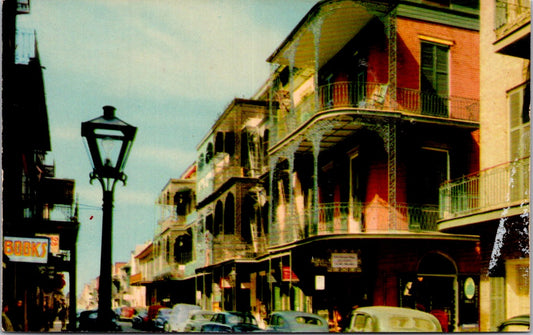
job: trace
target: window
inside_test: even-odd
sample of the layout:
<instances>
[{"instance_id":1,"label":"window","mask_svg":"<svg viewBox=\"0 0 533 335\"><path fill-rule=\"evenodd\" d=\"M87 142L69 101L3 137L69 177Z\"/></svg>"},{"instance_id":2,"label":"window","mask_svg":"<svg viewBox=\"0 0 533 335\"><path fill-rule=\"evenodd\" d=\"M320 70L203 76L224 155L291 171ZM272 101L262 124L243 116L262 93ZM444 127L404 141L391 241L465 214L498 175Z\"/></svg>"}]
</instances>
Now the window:
<instances>
[{"instance_id":1,"label":"window","mask_svg":"<svg viewBox=\"0 0 533 335\"><path fill-rule=\"evenodd\" d=\"M508 96L510 113L510 133L511 161L529 156L530 147L529 146L530 140L529 136L530 126L530 86L529 83L521 87L510 92Z\"/></svg>"},{"instance_id":2,"label":"window","mask_svg":"<svg viewBox=\"0 0 533 335\"><path fill-rule=\"evenodd\" d=\"M512 179L514 182L510 184L511 188L511 202L528 198L529 172L529 162L523 159L530 156L530 89L529 83L510 92L508 96L510 115L510 159L515 165L515 169L511 170L513 174Z\"/></svg>"},{"instance_id":3,"label":"window","mask_svg":"<svg viewBox=\"0 0 533 335\"><path fill-rule=\"evenodd\" d=\"M213 157L213 144L211 143L209 143L207 147L206 155L205 156L206 164L210 162Z\"/></svg>"},{"instance_id":4,"label":"window","mask_svg":"<svg viewBox=\"0 0 533 335\"><path fill-rule=\"evenodd\" d=\"M422 113L426 115L440 116L447 117L448 113L447 100L449 92L449 70L448 66L449 50L450 46L426 42L421 42L421 91Z\"/></svg>"}]
</instances>

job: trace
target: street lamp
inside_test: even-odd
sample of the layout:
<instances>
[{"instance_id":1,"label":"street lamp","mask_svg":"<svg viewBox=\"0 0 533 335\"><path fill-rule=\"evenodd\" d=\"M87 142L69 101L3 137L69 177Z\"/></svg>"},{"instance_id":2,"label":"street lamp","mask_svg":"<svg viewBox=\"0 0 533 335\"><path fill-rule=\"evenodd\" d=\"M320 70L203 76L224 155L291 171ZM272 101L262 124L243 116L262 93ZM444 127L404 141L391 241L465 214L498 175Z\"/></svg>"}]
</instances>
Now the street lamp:
<instances>
[{"instance_id":1,"label":"street lamp","mask_svg":"<svg viewBox=\"0 0 533 335\"><path fill-rule=\"evenodd\" d=\"M103 106L103 116L81 123L81 134L84 138L93 170L90 174L90 182L96 179L100 182L103 192L103 207L101 255L98 297L98 323L102 330L111 330L111 312L112 263L111 259L112 253L112 220L113 198L114 189L117 181L122 181L125 186L127 177L123 172L136 132L137 128L126 123L115 116L115 108L111 106Z\"/></svg>"}]
</instances>

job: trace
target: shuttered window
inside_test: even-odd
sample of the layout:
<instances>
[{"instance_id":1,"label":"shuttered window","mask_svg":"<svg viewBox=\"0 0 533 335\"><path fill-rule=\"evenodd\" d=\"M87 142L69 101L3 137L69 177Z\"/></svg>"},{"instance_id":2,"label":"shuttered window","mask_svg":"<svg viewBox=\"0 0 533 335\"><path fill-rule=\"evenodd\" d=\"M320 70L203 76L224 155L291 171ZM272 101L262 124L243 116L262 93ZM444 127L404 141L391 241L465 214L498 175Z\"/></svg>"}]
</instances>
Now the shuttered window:
<instances>
[{"instance_id":1,"label":"shuttered window","mask_svg":"<svg viewBox=\"0 0 533 335\"><path fill-rule=\"evenodd\" d=\"M529 144L530 140L529 134L530 130L530 117L529 113L530 105L530 86L529 83L509 93L510 124L511 160L515 160L529 156L530 148Z\"/></svg>"},{"instance_id":2,"label":"shuttered window","mask_svg":"<svg viewBox=\"0 0 533 335\"><path fill-rule=\"evenodd\" d=\"M421 45L422 59L422 91L429 92L433 92L442 97L448 96L448 56L449 46L423 42Z\"/></svg>"},{"instance_id":3,"label":"shuttered window","mask_svg":"<svg viewBox=\"0 0 533 335\"><path fill-rule=\"evenodd\" d=\"M529 83L510 92L508 96L510 116L510 159L515 165L511 172L512 183L510 183L511 191L511 201L517 201L528 198L529 188L529 165L525 158L529 157L530 153L530 86Z\"/></svg>"},{"instance_id":4,"label":"shuttered window","mask_svg":"<svg viewBox=\"0 0 533 335\"><path fill-rule=\"evenodd\" d=\"M435 116L448 117L449 75L449 46L440 44L425 42L421 42L421 69L420 67L421 87L422 114Z\"/></svg>"}]
</instances>

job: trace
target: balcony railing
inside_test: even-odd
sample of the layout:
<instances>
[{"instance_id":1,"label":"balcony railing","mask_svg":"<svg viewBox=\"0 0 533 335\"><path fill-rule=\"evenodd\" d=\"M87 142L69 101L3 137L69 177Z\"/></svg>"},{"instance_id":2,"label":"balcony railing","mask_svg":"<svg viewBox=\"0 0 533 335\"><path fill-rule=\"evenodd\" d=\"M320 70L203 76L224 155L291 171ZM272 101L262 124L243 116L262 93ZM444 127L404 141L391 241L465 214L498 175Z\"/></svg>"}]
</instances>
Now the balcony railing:
<instances>
[{"instance_id":1,"label":"balcony railing","mask_svg":"<svg viewBox=\"0 0 533 335\"><path fill-rule=\"evenodd\" d=\"M229 179L233 177L243 177L243 168L238 165L234 157L226 153L218 153L213 157L214 165L214 187L215 189L219 187Z\"/></svg>"},{"instance_id":2,"label":"balcony railing","mask_svg":"<svg viewBox=\"0 0 533 335\"><path fill-rule=\"evenodd\" d=\"M256 238L254 242L247 242L242 240L239 236L233 235L218 235L213 242L213 262L216 263L222 262L228 260L253 258L260 254L266 250L266 238Z\"/></svg>"},{"instance_id":3,"label":"balcony railing","mask_svg":"<svg viewBox=\"0 0 533 335\"><path fill-rule=\"evenodd\" d=\"M302 98L296 106L294 115L279 109L274 121L276 125L274 131L275 139L279 140L302 124L318 112L339 108L351 108L373 110L402 112L456 120L479 121L479 100L469 98L453 96L443 96L408 88L396 88L396 99L391 99L389 88L387 84L374 83L340 82L336 83L320 86L318 90Z\"/></svg>"},{"instance_id":4,"label":"balcony railing","mask_svg":"<svg viewBox=\"0 0 533 335\"><path fill-rule=\"evenodd\" d=\"M73 205L64 205L56 204L54 205L43 205L42 208L37 210L29 208L24 208L24 218L34 218L39 217L46 221L54 221L69 222L75 220L74 215L74 210ZM39 211L42 210L42 212Z\"/></svg>"},{"instance_id":5,"label":"balcony railing","mask_svg":"<svg viewBox=\"0 0 533 335\"><path fill-rule=\"evenodd\" d=\"M451 219L471 214L485 212L490 210L499 209L517 203L529 202L529 179L530 157L501 165L472 174L459 179L447 182L440 187L439 216L440 219Z\"/></svg>"},{"instance_id":6,"label":"balcony railing","mask_svg":"<svg viewBox=\"0 0 533 335\"><path fill-rule=\"evenodd\" d=\"M531 8L530 10L531 5L530 0L496 0L495 26L496 38L499 39L508 33L528 22L530 22Z\"/></svg>"},{"instance_id":7,"label":"balcony railing","mask_svg":"<svg viewBox=\"0 0 533 335\"><path fill-rule=\"evenodd\" d=\"M287 215L283 218L278 218L270 229L269 242L271 246L289 243L310 237L327 235L344 234L354 234L375 232L416 231L437 231L438 207L434 205L417 206L405 204L398 204L394 207L390 207L387 203L334 203L320 204L316 212L311 209L307 209L294 215Z\"/></svg>"}]
</instances>

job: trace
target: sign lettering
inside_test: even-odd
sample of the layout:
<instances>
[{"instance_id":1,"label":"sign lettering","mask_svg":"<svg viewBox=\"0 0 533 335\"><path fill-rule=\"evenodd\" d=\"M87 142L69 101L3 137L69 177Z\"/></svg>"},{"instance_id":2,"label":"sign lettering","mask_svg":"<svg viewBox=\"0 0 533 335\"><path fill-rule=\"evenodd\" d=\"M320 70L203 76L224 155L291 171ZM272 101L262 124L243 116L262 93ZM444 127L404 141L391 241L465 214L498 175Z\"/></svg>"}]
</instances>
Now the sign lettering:
<instances>
[{"instance_id":1,"label":"sign lettering","mask_svg":"<svg viewBox=\"0 0 533 335\"><path fill-rule=\"evenodd\" d=\"M16 262L41 263L47 263L49 247L49 240L46 238L32 238L12 237L4 236L4 253L11 261Z\"/></svg>"}]
</instances>

